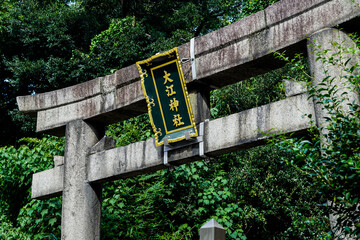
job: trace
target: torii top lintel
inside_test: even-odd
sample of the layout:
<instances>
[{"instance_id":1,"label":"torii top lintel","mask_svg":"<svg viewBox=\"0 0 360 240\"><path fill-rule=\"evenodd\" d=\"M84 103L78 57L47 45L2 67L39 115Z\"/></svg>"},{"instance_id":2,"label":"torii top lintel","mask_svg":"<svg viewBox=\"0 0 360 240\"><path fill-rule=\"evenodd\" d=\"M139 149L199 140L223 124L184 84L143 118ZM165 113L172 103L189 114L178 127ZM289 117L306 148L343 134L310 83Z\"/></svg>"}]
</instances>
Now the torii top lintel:
<instances>
[{"instance_id":1,"label":"torii top lintel","mask_svg":"<svg viewBox=\"0 0 360 240\"><path fill-rule=\"evenodd\" d=\"M315 32L328 27L334 27L342 23L341 27L348 27L357 23L360 12L359 8L353 5L360 6L360 1L328 0L282 0L259 12L218 30L195 39L194 44L196 71L196 80L193 81L191 71L191 63L187 62L182 64L186 82L190 91L198 83L220 87L266 72L278 67L281 63L274 61L270 51L281 50L289 50L303 51L303 40ZM126 119L146 112L146 104L141 87L139 74L135 64L117 71L113 74L59 90L33 95L17 97L18 107L21 112L32 114L37 114L37 131L63 136L65 132L64 128L67 123L79 119L89 120L103 124L106 124ZM190 42L178 47L180 59L190 58Z\"/></svg>"}]
</instances>

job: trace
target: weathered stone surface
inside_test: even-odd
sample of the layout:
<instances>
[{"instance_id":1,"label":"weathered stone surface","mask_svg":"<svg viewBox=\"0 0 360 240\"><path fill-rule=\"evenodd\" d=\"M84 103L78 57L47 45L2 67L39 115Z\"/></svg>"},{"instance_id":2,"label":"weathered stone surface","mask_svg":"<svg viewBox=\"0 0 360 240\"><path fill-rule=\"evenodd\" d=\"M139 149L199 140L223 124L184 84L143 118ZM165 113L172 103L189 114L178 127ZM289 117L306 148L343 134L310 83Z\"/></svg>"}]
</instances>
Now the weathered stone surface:
<instances>
[{"instance_id":1,"label":"weathered stone surface","mask_svg":"<svg viewBox=\"0 0 360 240\"><path fill-rule=\"evenodd\" d=\"M46 198L63 194L62 223L62 239L100 239L101 191L100 182L139 174L164 168L162 148L156 148L153 139L110 150L105 141L99 141L99 134L93 126L124 119L141 114L147 110L139 81L139 77L136 67L132 65L107 76L79 85L43 94L18 98L19 109L24 112L38 112L37 131L47 131L67 126L66 136L65 161L64 165L55 162L55 168L33 175L32 198ZM265 10L218 31L196 39L196 55L197 79L192 81L190 62L184 63L183 68L187 83L194 89L202 84L206 86L207 93L210 85L221 87L276 68L279 64L264 60L271 58L270 50L290 49L303 44L308 36L325 27L334 26L354 18L360 13L359 7L354 7L353 3L340 0L325 1L317 0L298 1L284 0ZM301 116L308 114L315 115L314 106L307 95L292 92L293 96L283 100L205 123L205 154L210 157L264 143L265 138L270 137L261 133L273 134L294 132L300 134L305 133L310 124L309 119ZM192 145L176 150L170 151L168 162L173 166L200 159L198 145ZM208 112L202 115L203 109L208 110L207 97L192 95L195 103L198 119L206 119ZM179 47L180 59L189 57L189 43ZM360 0L355 1L360 5Z\"/></svg>"},{"instance_id":2,"label":"weathered stone surface","mask_svg":"<svg viewBox=\"0 0 360 240\"><path fill-rule=\"evenodd\" d=\"M144 108L146 107L145 99L140 81L136 81L138 82L135 82L118 89L116 93L116 108L121 108L126 107L132 104L135 104L139 102L143 102Z\"/></svg>"},{"instance_id":3,"label":"weathered stone surface","mask_svg":"<svg viewBox=\"0 0 360 240\"><path fill-rule=\"evenodd\" d=\"M230 45L225 47L220 50L213 52L211 52L196 59L196 69L198 79L204 78L237 66L252 60L250 49L250 45L249 38L246 38L241 41ZM227 82L219 83L220 80L215 83L211 84L220 87L227 85ZM235 82L238 76L234 75L226 80L229 82Z\"/></svg>"},{"instance_id":4,"label":"weathered stone surface","mask_svg":"<svg viewBox=\"0 0 360 240\"><path fill-rule=\"evenodd\" d=\"M208 88L207 87L203 87L203 89L199 89L198 91L189 93L189 97L192 110L195 122L195 124L200 124L198 123L203 122L206 120L210 119L210 92Z\"/></svg>"},{"instance_id":5,"label":"weathered stone surface","mask_svg":"<svg viewBox=\"0 0 360 240\"><path fill-rule=\"evenodd\" d=\"M289 0L283 0L278 2L277 2L265 9L266 19L267 26L271 26L294 16L302 13L321 4L323 4L329 1L330 0L303 0L299 1Z\"/></svg>"},{"instance_id":6,"label":"weathered stone surface","mask_svg":"<svg viewBox=\"0 0 360 240\"><path fill-rule=\"evenodd\" d=\"M346 73L345 69L338 64L322 63L322 61L316 61L317 56L314 53L325 50L328 50L326 57L328 58L339 51L338 46L335 46L331 43L341 43L343 48L346 49L350 48L357 49L356 44L348 35L341 31L332 28L328 28L320 31L314 34L309 38L308 45L310 69L314 78L314 84L320 84L327 76L336 77L333 84L337 86L338 91L336 95L339 97L346 91L349 99L342 102L342 106L345 112L349 111L348 104L354 102L359 103L359 94L348 89L355 89L355 86L351 85L345 77ZM344 64L349 58L350 60L346 67L349 68L359 62L359 57L357 57L352 54L343 52L340 56L340 54L335 55L334 58L340 61L340 57L342 58L341 63ZM316 118L318 126L325 126L326 122L325 118L329 114L324 110L322 109L322 105L318 104L316 106ZM333 86L328 85L329 88Z\"/></svg>"},{"instance_id":7,"label":"weathered stone surface","mask_svg":"<svg viewBox=\"0 0 360 240\"><path fill-rule=\"evenodd\" d=\"M304 93L306 91L306 87L305 85L306 83L292 81L290 80L284 79L283 82L285 86L285 93L286 97L289 97Z\"/></svg>"},{"instance_id":8,"label":"weathered stone surface","mask_svg":"<svg viewBox=\"0 0 360 240\"><path fill-rule=\"evenodd\" d=\"M210 52L213 52L231 44L241 41L241 39L248 38L249 36L266 28L265 11L260 11L232 24L210 33L199 38L195 39L195 55L204 55Z\"/></svg>"},{"instance_id":9,"label":"weathered stone surface","mask_svg":"<svg viewBox=\"0 0 360 240\"><path fill-rule=\"evenodd\" d=\"M149 171L163 168L162 163L162 148L156 147L154 138L149 140L135 143L126 146L113 149L90 155L88 169L88 179L90 182L95 181L109 179L117 176L114 176L123 174L127 176L135 175L142 171Z\"/></svg>"},{"instance_id":10,"label":"weathered stone surface","mask_svg":"<svg viewBox=\"0 0 360 240\"><path fill-rule=\"evenodd\" d=\"M54 156L54 166L57 167L63 165L64 165L64 156Z\"/></svg>"},{"instance_id":11,"label":"weathered stone surface","mask_svg":"<svg viewBox=\"0 0 360 240\"><path fill-rule=\"evenodd\" d=\"M324 83L326 88L331 88L335 86L337 91L334 96L344 100L340 105L344 113L349 113L350 111L348 104L355 103L359 104L359 93L354 91L355 87L350 83L346 77L349 73L345 71L345 63L348 61L346 68L350 68L357 65L360 59L358 55L355 55L351 52L346 53L347 49L351 49L355 52L359 51L356 44L348 35L341 31L333 28L328 28L315 33L308 39L308 45L310 68L311 72L314 77L314 87L320 83ZM317 125L321 127L320 130L322 145L324 146L328 145L330 141L326 139L326 135L329 131L326 127L328 121L324 118L330 117L327 109L324 109L322 104L316 104L315 107L316 119ZM330 213L329 218L332 231L336 239L352 240L353 239L345 234L344 230L338 227L336 221L339 215ZM326 54L321 54L320 56L324 57L327 61L316 60L318 56L314 53L324 52L322 51L327 50ZM328 77L334 81L331 84L326 81L322 81ZM352 226L354 227L355 222L351 219L344 219L344 221L352 222ZM332 57L335 64L331 64L328 59ZM347 91L347 99L342 95ZM329 198L328 204L332 205L337 203L331 203ZM359 74L359 70L353 73L355 74ZM339 51L339 46L343 49ZM323 150L321 154L325 154ZM343 206L336 206L340 208Z\"/></svg>"},{"instance_id":12,"label":"weathered stone surface","mask_svg":"<svg viewBox=\"0 0 360 240\"><path fill-rule=\"evenodd\" d=\"M293 97L259 107L247 110L243 112L208 122L208 123L205 129L205 153L208 155L213 156L233 151L235 149L243 148L250 144L254 145L268 137L269 136L263 136L263 133L271 134L275 134L279 131L286 133L291 132L297 132L309 128L309 119L302 116L305 114L314 114L314 108L312 102L308 100L308 94L302 94Z\"/></svg>"},{"instance_id":13,"label":"weathered stone surface","mask_svg":"<svg viewBox=\"0 0 360 240\"><path fill-rule=\"evenodd\" d=\"M140 114L146 110L137 72L133 65L106 77L93 80L88 88L70 87L69 92L75 96L65 96L66 92L60 90L42 95L29 97L29 102L23 97L18 98L20 110L27 111L32 107L38 112L38 130L43 131L65 126L67 123L65 161L65 165L61 164L61 159L55 159L55 168L33 175L32 197L40 199L59 195L63 192L62 225L62 239L100 239L101 189L99 182L135 175L164 168L162 148L156 148L153 139L114 149L107 149L114 146L113 142L107 145L106 138L99 142L99 134L93 127L82 120L109 122L109 119L123 119ZM252 60L268 56L268 50L283 49L305 39L307 34L315 32L327 25L333 25L350 18L358 13L358 9L354 10L342 5L338 8L339 1L305 1L301 4L295 4L290 14L286 12L285 4L291 5L291 1L286 0L246 20L261 18L268 13L270 24L263 30L255 30L263 28L261 20L258 26L250 26L242 32L226 35L227 28L213 34L213 42L207 44L197 58L198 76L203 84L223 86L251 75L245 70L253 68L257 72L259 63ZM205 123L205 154L210 157L255 145L262 144L269 135L264 136L261 132L276 134L279 130L283 133L304 133L309 126L309 119L301 117L306 114L315 115L314 107L307 94L301 94L301 88L293 87L287 94L290 98ZM169 152L169 163L174 166L199 159L199 149L196 144ZM314 34L310 40L317 39L325 48L332 48L326 43L330 40L338 40L348 46L352 44L344 34L331 28ZM206 119L208 112L208 96L193 94L197 119ZM224 238L224 230L212 222L202 228L201 238ZM310 57L312 70L316 79L321 79L323 70ZM189 63L185 63L188 82L191 78ZM181 52L187 57L188 45L183 45ZM339 74L339 69L335 68L329 72L334 75ZM234 24L228 28L238 29L240 25ZM317 118L325 116L317 110ZM199 85L196 80L191 83L194 87ZM316 23L308 27L305 24ZM243 37L244 33L252 36ZM273 14L281 11L279 16ZM321 16L320 22L315 20ZM206 35L198 41L206 39ZM337 14L335 18L330 14ZM244 71L237 71L243 67ZM202 115L204 108L206 113Z\"/></svg>"},{"instance_id":14,"label":"weathered stone surface","mask_svg":"<svg viewBox=\"0 0 360 240\"><path fill-rule=\"evenodd\" d=\"M115 148L116 142L117 141L112 138L107 136L104 136L102 139L91 148L90 153L91 154L99 152L110 149Z\"/></svg>"},{"instance_id":15,"label":"weathered stone surface","mask_svg":"<svg viewBox=\"0 0 360 240\"><path fill-rule=\"evenodd\" d=\"M341 0L334 0L316 6L315 8L310 8L298 15L294 15L290 18L283 22L280 21L279 23L272 26L252 38L250 44L252 46L251 53L256 58L269 54L269 51L279 50L296 43L305 39L315 32L327 27L335 26L357 16L360 12L360 7L356 8L354 4L349 1L348 2ZM276 13L286 11L283 9L288 1L282 1L273 7L269 7L269 15L276 15Z\"/></svg>"},{"instance_id":16,"label":"weathered stone surface","mask_svg":"<svg viewBox=\"0 0 360 240\"><path fill-rule=\"evenodd\" d=\"M87 119L91 117L96 116L97 114L102 112L103 100L102 95L96 95L96 96L77 102L55 108L52 108L38 112L37 121L37 126L36 131L41 132L54 128L64 126L69 122L74 120L83 119Z\"/></svg>"},{"instance_id":17,"label":"weathered stone surface","mask_svg":"<svg viewBox=\"0 0 360 240\"><path fill-rule=\"evenodd\" d=\"M61 239L92 240L96 240L100 239L100 227L101 205L101 185L91 184L87 181L86 172L88 157L90 150L99 140L98 132L94 127L81 120L77 120L67 124L66 133L64 175L64 186L62 202L62 208Z\"/></svg>"},{"instance_id":18,"label":"weathered stone surface","mask_svg":"<svg viewBox=\"0 0 360 240\"><path fill-rule=\"evenodd\" d=\"M204 79L209 84L220 87L238 81L269 71L279 65L275 61L271 60L271 51L287 49L293 52L292 46L299 43L305 39L311 34L323 28L330 26L334 26L353 18L360 14L360 9L355 4L357 3L346 2L317 0L295 1L289 0L276 3L265 10L219 30L208 34L196 40L195 46L197 55L196 62L197 76L199 80ZM238 25L246 29L250 28L252 30L236 32ZM259 62L253 61L267 56L269 61L261 61ZM297 48L298 53L305 50L302 48ZM265 27L263 22L266 22Z\"/></svg>"},{"instance_id":19,"label":"weathered stone surface","mask_svg":"<svg viewBox=\"0 0 360 240\"><path fill-rule=\"evenodd\" d=\"M190 44L189 42L177 47L180 60L182 62L181 65L182 70L184 75L185 81L187 83L192 81L193 80L192 77L191 61L183 61L190 59Z\"/></svg>"},{"instance_id":20,"label":"weathered stone surface","mask_svg":"<svg viewBox=\"0 0 360 240\"><path fill-rule=\"evenodd\" d=\"M118 88L135 83L140 86L140 76L136 64L134 64L117 71L113 74L94 79L90 81L65 88L49 92L34 95L22 96L17 97L17 101L19 110L25 113L34 112L73 103L93 97L99 94L103 94L106 99L108 94L113 94ZM185 58L189 58L189 44L188 43L178 47L178 50L180 59ZM185 76L189 77L189 68L191 67L189 63L184 63L182 66ZM123 97L118 101L126 101Z\"/></svg>"},{"instance_id":21,"label":"weathered stone surface","mask_svg":"<svg viewBox=\"0 0 360 240\"><path fill-rule=\"evenodd\" d=\"M115 72L115 85L118 87L122 87L120 86L126 85L133 82L141 80L140 79L140 77L136 64L133 64L129 66L121 69Z\"/></svg>"},{"instance_id":22,"label":"weathered stone surface","mask_svg":"<svg viewBox=\"0 0 360 240\"><path fill-rule=\"evenodd\" d=\"M98 78L90 81L72 86L65 88L53 91L39 94L26 96L21 96L17 97L17 101L20 112L26 112L24 113L37 111L64 105L75 102L83 100L89 97L93 97L101 93L101 89L100 84L102 78Z\"/></svg>"},{"instance_id":23,"label":"weathered stone surface","mask_svg":"<svg viewBox=\"0 0 360 240\"><path fill-rule=\"evenodd\" d=\"M51 169L33 174L32 179L32 190L31 197L35 199L44 199L57 196L61 196L63 190L64 172L64 167L63 165L61 166L55 167Z\"/></svg>"},{"instance_id":24,"label":"weathered stone surface","mask_svg":"<svg viewBox=\"0 0 360 240\"><path fill-rule=\"evenodd\" d=\"M249 147L255 145L262 144L264 139L270 135L263 136L261 132L265 132L269 134L276 134L278 130L284 133L296 132L300 133L309 127L309 119L302 116L305 114L310 114L314 115L314 107L307 94L301 94L280 101L207 122L205 124L205 154L209 156L215 156L235 150ZM94 146L89 157L87 166L87 182L93 182L103 181L140 174L146 172L162 169L166 167L163 163L163 152L162 148L155 147L154 138L150 140L139 142L122 147L112 149L97 151L98 146ZM62 180L52 182L51 175L54 170L52 169L44 172L35 174L34 183L33 191L37 191L32 195L37 198L42 197L44 198L62 192ZM171 151L169 155L169 161L173 166L200 159L198 145L192 145L180 150ZM47 181L47 185L38 186L43 181ZM57 175L56 179L63 179L62 175ZM59 170L55 172L58 174Z\"/></svg>"},{"instance_id":25,"label":"weathered stone surface","mask_svg":"<svg viewBox=\"0 0 360 240\"><path fill-rule=\"evenodd\" d=\"M302 116L305 114L314 114L314 106L308 99L308 94L302 94L257 108L252 109L211 121L205 123L205 154L211 156L215 156L235 150L248 147L251 145L261 144L264 139L268 137L262 135L261 131L271 134L275 134L278 130L285 133L294 132L301 132L309 127L309 119ZM90 155L88 169L88 180L91 182L98 181L102 181L139 174L164 168L163 161L163 153L162 148L155 148L154 138L149 140L140 142ZM175 150L170 153L169 158L169 162L174 165L178 165L183 163L200 159L197 145L193 145L180 150Z\"/></svg>"}]
</instances>

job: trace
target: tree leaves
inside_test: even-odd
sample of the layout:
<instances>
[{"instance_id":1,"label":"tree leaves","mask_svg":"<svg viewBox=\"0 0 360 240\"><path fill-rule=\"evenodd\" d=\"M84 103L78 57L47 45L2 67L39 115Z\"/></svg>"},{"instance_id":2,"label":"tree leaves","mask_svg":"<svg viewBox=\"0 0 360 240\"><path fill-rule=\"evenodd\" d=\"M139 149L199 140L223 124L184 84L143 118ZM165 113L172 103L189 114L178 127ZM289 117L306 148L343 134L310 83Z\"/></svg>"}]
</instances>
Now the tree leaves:
<instances>
[{"instance_id":1,"label":"tree leaves","mask_svg":"<svg viewBox=\"0 0 360 240\"><path fill-rule=\"evenodd\" d=\"M337 42L331 42L332 46L335 50L331 52L329 49L322 50L320 45L315 45L316 61L320 61L326 66L337 66L340 76L331 76L329 72L325 67L324 73L327 75L316 85L312 84L313 77L307 75L306 80L309 94L322 109L329 114L323 118L327 121L325 126L314 127L310 130L308 139L298 139L283 137L275 140L275 143L282 148L287 150L295 154L290 159L284 158L285 162L312 178L313 185L315 189L317 188L323 199L332 202L328 206L330 211L337 216L337 228L346 233L356 237L360 237L360 229L357 224L358 223L360 214L358 209L360 193L359 185L360 179L359 169L360 163L360 140L358 132L360 128L360 107L356 100L345 105L341 103L348 101L350 93L355 92L359 89L360 83L356 69L359 69L359 62L354 62L353 57L358 56L359 50L356 46L348 48ZM300 70L304 69L301 58L290 60L282 54L277 55L284 60L290 65ZM344 91L338 82L345 83L348 81L353 84L354 89L350 89ZM351 58L353 67L348 67ZM355 39L355 42L359 43L359 39ZM322 132L322 136L318 133Z\"/></svg>"},{"instance_id":2,"label":"tree leaves","mask_svg":"<svg viewBox=\"0 0 360 240\"><path fill-rule=\"evenodd\" d=\"M53 166L53 155L63 155L64 143L63 139L52 137L45 137L41 139L29 138L22 139L20 143L27 143L17 148L12 146L0 148L0 207L0 216L8 216L9 225L8 229L0 227L0 233L7 237L14 235L24 236L32 236L38 233L46 234L55 231L59 231L60 223L61 201L57 198L44 201L30 200L30 190L32 173L45 170Z\"/></svg>"}]
</instances>

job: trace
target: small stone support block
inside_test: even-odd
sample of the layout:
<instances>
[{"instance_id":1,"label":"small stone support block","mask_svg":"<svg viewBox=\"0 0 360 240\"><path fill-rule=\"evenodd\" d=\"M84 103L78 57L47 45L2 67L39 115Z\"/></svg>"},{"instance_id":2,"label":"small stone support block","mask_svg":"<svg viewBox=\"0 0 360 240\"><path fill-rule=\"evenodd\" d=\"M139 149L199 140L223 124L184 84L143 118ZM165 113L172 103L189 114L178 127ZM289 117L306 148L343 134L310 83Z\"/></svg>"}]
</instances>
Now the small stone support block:
<instances>
[{"instance_id":1,"label":"small stone support block","mask_svg":"<svg viewBox=\"0 0 360 240\"><path fill-rule=\"evenodd\" d=\"M191 105L196 125L197 124L201 123L199 122L204 122L205 120L210 119L210 89L206 86L202 86L202 89L199 89L194 92L190 92L189 95Z\"/></svg>"},{"instance_id":2,"label":"small stone support block","mask_svg":"<svg viewBox=\"0 0 360 240\"><path fill-rule=\"evenodd\" d=\"M289 97L298 95L303 93L306 92L306 86L304 82L297 82L285 79L283 81L285 88L285 93L286 97Z\"/></svg>"},{"instance_id":3,"label":"small stone support block","mask_svg":"<svg viewBox=\"0 0 360 240\"><path fill-rule=\"evenodd\" d=\"M31 198L36 199L45 199L53 197L61 196L63 190L64 174L64 167L63 165L61 166L55 167L51 169L33 174L32 181Z\"/></svg>"},{"instance_id":4,"label":"small stone support block","mask_svg":"<svg viewBox=\"0 0 360 240\"><path fill-rule=\"evenodd\" d=\"M226 231L225 230L216 220L212 219L209 221L200 228L200 240L225 240Z\"/></svg>"},{"instance_id":5,"label":"small stone support block","mask_svg":"<svg viewBox=\"0 0 360 240\"><path fill-rule=\"evenodd\" d=\"M64 165L64 156L54 156L54 166L56 167Z\"/></svg>"},{"instance_id":6,"label":"small stone support block","mask_svg":"<svg viewBox=\"0 0 360 240\"><path fill-rule=\"evenodd\" d=\"M104 136L102 139L91 148L90 153L91 154L99 152L110 149L115 148L116 144L116 140L110 137Z\"/></svg>"}]
</instances>

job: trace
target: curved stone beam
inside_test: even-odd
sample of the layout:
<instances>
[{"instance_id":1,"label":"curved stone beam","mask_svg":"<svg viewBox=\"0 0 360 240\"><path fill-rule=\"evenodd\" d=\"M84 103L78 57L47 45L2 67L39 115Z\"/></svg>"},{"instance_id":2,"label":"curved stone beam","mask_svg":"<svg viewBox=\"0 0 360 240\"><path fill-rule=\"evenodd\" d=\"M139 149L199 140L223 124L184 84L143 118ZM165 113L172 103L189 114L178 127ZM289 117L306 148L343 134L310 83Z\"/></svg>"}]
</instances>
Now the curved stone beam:
<instances>
[{"instance_id":1,"label":"curved stone beam","mask_svg":"<svg viewBox=\"0 0 360 240\"><path fill-rule=\"evenodd\" d=\"M306 52L306 38L312 34L324 28L331 27L350 22L356 25L358 21L357 17L360 13L360 0L303 0L299 1L289 0L282 0L264 10L216 31L195 39L195 50L197 79L193 81L191 71L191 66L189 62L182 64L185 77L190 89L197 83L220 87L266 72L279 67L280 63L274 60L270 51L286 49L290 51ZM66 123L79 119L87 120L102 124L107 124L129 118L146 112L146 106L140 84L139 75L135 64L117 71L111 75L67 88L35 95L18 97L17 100L20 111L30 113L38 113L37 131L64 135L64 127ZM178 47L180 58L190 58L189 43Z\"/></svg>"}]
</instances>

